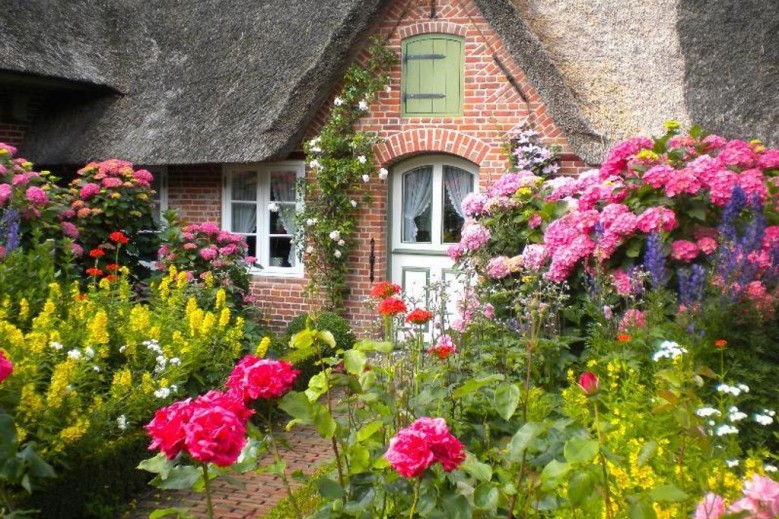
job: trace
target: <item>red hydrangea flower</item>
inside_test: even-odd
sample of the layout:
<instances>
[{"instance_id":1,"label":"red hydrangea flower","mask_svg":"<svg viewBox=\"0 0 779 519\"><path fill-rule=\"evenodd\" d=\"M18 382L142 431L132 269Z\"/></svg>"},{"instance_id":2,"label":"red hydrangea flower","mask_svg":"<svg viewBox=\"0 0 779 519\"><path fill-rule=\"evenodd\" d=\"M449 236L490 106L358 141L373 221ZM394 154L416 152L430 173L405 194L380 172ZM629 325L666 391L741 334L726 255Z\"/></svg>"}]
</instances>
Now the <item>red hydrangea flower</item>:
<instances>
[{"instance_id":1,"label":"red hydrangea flower","mask_svg":"<svg viewBox=\"0 0 779 519\"><path fill-rule=\"evenodd\" d=\"M407 315L405 321L409 323L421 325L428 323L433 317L432 313L426 310L417 308L415 309Z\"/></svg>"},{"instance_id":2,"label":"red hydrangea flower","mask_svg":"<svg viewBox=\"0 0 779 519\"><path fill-rule=\"evenodd\" d=\"M449 472L456 469L466 458L463 444L450 433L443 418L437 418L421 417L408 427L400 430L391 440L385 458L400 475L407 478L419 477L425 469L437 461L441 463L445 471Z\"/></svg>"},{"instance_id":3,"label":"red hydrangea flower","mask_svg":"<svg viewBox=\"0 0 779 519\"><path fill-rule=\"evenodd\" d=\"M4 351L0 349L0 384L11 375L13 371L14 366L10 359L7 358Z\"/></svg>"},{"instance_id":4,"label":"red hydrangea flower","mask_svg":"<svg viewBox=\"0 0 779 519\"><path fill-rule=\"evenodd\" d=\"M101 249L97 248L90 250L89 255L93 258L99 258L105 256L105 252Z\"/></svg>"},{"instance_id":5,"label":"red hydrangea flower","mask_svg":"<svg viewBox=\"0 0 779 519\"><path fill-rule=\"evenodd\" d=\"M599 380L597 376L591 372L588 371L581 374L578 383L582 390L589 396L593 395L598 392L599 386Z\"/></svg>"},{"instance_id":6,"label":"red hydrangea flower","mask_svg":"<svg viewBox=\"0 0 779 519\"><path fill-rule=\"evenodd\" d=\"M244 401L254 400L258 398L267 399L276 398L281 396L291 389L297 376L300 372L287 362L260 358L249 353L234 368L225 385Z\"/></svg>"},{"instance_id":7,"label":"red hydrangea flower","mask_svg":"<svg viewBox=\"0 0 779 519\"><path fill-rule=\"evenodd\" d=\"M405 303L400 299L396 297L387 297L379 303L377 308L379 313L386 316L393 315L400 313L405 313L407 310Z\"/></svg>"},{"instance_id":8,"label":"red hydrangea flower","mask_svg":"<svg viewBox=\"0 0 779 519\"><path fill-rule=\"evenodd\" d=\"M372 287L370 292L370 296L379 299L383 299L394 295L399 293L401 289L399 285L391 283L387 281L382 282L378 283Z\"/></svg>"},{"instance_id":9,"label":"red hydrangea flower","mask_svg":"<svg viewBox=\"0 0 779 519\"><path fill-rule=\"evenodd\" d=\"M110 232L109 239L112 241L116 243L123 244L127 244L129 241L128 237L123 233L120 231L116 231L111 233Z\"/></svg>"}]
</instances>

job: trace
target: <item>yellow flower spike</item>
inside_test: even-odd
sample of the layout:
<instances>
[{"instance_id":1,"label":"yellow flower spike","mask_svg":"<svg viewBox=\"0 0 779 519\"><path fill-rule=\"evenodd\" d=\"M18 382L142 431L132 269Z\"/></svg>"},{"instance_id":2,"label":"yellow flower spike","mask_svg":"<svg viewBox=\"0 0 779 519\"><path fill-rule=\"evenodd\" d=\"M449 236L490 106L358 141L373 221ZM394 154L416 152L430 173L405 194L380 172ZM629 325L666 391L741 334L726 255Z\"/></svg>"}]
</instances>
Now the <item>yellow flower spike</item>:
<instances>
[{"instance_id":1,"label":"yellow flower spike","mask_svg":"<svg viewBox=\"0 0 779 519\"><path fill-rule=\"evenodd\" d=\"M82 417L78 419L75 424L62 430L59 435L64 445L69 445L74 443L81 439L86 433L89 427L90 423L88 419Z\"/></svg>"},{"instance_id":2,"label":"yellow flower spike","mask_svg":"<svg viewBox=\"0 0 779 519\"><path fill-rule=\"evenodd\" d=\"M151 394L154 390L154 385L152 377L150 373L144 372L142 376L141 385L141 391L145 394Z\"/></svg>"},{"instance_id":3,"label":"yellow flower spike","mask_svg":"<svg viewBox=\"0 0 779 519\"><path fill-rule=\"evenodd\" d=\"M169 382L166 378L162 378L159 382L159 386L162 388L167 387L169 386Z\"/></svg>"},{"instance_id":4,"label":"yellow flower spike","mask_svg":"<svg viewBox=\"0 0 779 519\"><path fill-rule=\"evenodd\" d=\"M176 282L177 288L181 289L182 288L186 286L188 281L186 272L182 272L177 275Z\"/></svg>"},{"instance_id":5,"label":"yellow flower spike","mask_svg":"<svg viewBox=\"0 0 779 519\"><path fill-rule=\"evenodd\" d=\"M202 321L200 324L199 330L200 334L205 336L210 334L211 332L217 324L217 320L215 315L210 312L205 312Z\"/></svg>"},{"instance_id":6,"label":"yellow flower spike","mask_svg":"<svg viewBox=\"0 0 779 519\"><path fill-rule=\"evenodd\" d=\"M76 361L72 359L68 359L63 362L55 366L52 373L50 385L46 397L47 406L52 409L56 409L62 406L65 397L67 393L67 388L71 381L73 375L77 369Z\"/></svg>"},{"instance_id":7,"label":"yellow flower spike","mask_svg":"<svg viewBox=\"0 0 779 519\"><path fill-rule=\"evenodd\" d=\"M48 343L48 338L47 334L39 332L30 332L25 337L25 348L27 352L36 355L42 353L45 349Z\"/></svg>"},{"instance_id":8,"label":"yellow flower spike","mask_svg":"<svg viewBox=\"0 0 779 519\"><path fill-rule=\"evenodd\" d=\"M220 313L219 324L219 329L225 329L229 325L231 314L230 310L227 308L223 308Z\"/></svg>"},{"instance_id":9,"label":"yellow flower spike","mask_svg":"<svg viewBox=\"0 0 779 519\"><path fill-rule=\"evenodd\" d=\"M217 290L215 298L215 309L219 309L224 307L226 303L226 291L222 288ZM213 281L213 277L210 272L205 276Z\"/></svg>"},{"instance_id":10,"label":"yellow flower spike","mask_svg":"<svg viewBox=\"0 0 779 519\"><path fill-rule=\"evenodd\" d=\"M212 273L210 272L206 272L204 277L203 279L205 287L209 289L213 288L214 284L214 278Z\"/></svg>"},{"instance_id":11,"label":"yellow flower spike","mask_svg":"<svg viewBox=\"0 0 779 519\"><path fill-rule=\"evenodd\" d=\"M108 316L104 310L100 310L93 317L87 326L88 336L86 341L90 344L103 345L108 344L110 340L107 327L108 323Z\"/></svg>"},{"instance_id":12,"label":"yellow flower spike","mask_svg":"<svg viewBox=\"0 0 779 519\"><path fill-rule=\"evenodd\" d=\"M145 333L151 325L150 323L151 315L149 308L145 306L138 305L133 307L130 312L129 323L130 330L136 333Z\"/></svg>"},{"instance_id":13,"label":"yellow flower spike","mask_svg":"<svg viewBox=\"0 0 779 519\"><path fill-rule=\"evenodd\" d=\"M271 338L265 335L259 343L255 351L255 355L260 358L264 358L268 350L271 343Z\"/></svg>"},{"instance_id":14,"label":"yellow flower spike","mask_svg":"<svg viewBox=\"0 0 779 519\"><path fill-rule=\"evenodd\" d=\"M20 322L26 322L29 317L30 307L29 309L29 304L26 298L22 298L19 302L19 314L18 314Z\"/></svg>"},{"instance_id":15,"label":"yellow flower spike","mask_svg":"<svg viewBox=\"0 0 779 519\"><path fill-rule=\"evenodd\" d=\"M123 395L132 385L132 373L127 367L114 373L111 386L111 392L116 396Z\"/></svg>"}]
</instances>

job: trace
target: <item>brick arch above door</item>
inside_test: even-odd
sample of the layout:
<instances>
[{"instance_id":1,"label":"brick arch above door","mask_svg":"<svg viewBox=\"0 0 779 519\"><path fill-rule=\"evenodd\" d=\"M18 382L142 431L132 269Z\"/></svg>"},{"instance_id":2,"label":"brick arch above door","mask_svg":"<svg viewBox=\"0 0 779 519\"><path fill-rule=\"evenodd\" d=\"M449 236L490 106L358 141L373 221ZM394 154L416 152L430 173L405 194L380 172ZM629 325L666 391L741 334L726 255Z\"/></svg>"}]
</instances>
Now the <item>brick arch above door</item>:
<instances>
[{"instance_id":1,"label":"brick arch above door","mask_svg":"<svg viewBox=\"0 0 779 519\"><path fill-rule=\"evenodd\" d=\"M446 153L456 155L466 159L480 166L490 151L490 146L481 140L469 135L455 130L436 128L432 129L414 129L397 133L387 138L377 146L376 155L379 163L385 166L389 166L403 159L422 153Z\"/></svg>"}]
</instances>

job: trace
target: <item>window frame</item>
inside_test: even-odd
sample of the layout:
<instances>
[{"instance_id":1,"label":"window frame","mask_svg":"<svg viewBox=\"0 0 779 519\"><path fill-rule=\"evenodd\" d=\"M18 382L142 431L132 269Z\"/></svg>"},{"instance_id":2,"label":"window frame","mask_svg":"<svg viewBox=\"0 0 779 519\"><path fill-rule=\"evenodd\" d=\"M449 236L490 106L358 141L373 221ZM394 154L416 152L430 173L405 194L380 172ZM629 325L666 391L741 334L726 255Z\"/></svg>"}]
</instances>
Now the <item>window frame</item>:
<instances>
[{"instance_id":1,"label":"window frame","mask_svg":"<svg viewBox=\"0 0 779 519\"><path fill-rule=\"evenodd\" d=\"M281 170L294 172L296 176L296 182L305 178L305 163L301 161L282 161L270 163L223 164L222 201L222 229L232 232L232 206L233 200L232 195L233 177L235 173L245 171L255 171L257 176L257 185L255 201L257 207L256 226L256 254L258 267L251 267L250 275L261 276L294 277L303 277L304 273L303 265L296 253L297 264L292 267L270 266L269 240L271 236L269 206L271 202L270 181L272 172ZM296 189L296 211L301 210L301 201L297 199ZM293 242L291 246L295 247L293 234Z\"/></svg>"},{"instance_id":2,"label":"window frame","mask_svg":"<svg viewBox=\"0 0 779 519\"><path fill-rule=\"evenodd\" d=\"M401 108L401 117L406 118L433 117L461 117L464 115L465 81L465 38L460 36L446 33L425 33L408 37L402 40L401 45L401 98L400 102ZM407 79L408 71L407 73L408 62L405 58L409 44L417 41L436 38L452 41L456 41L460 44L459 63L459 97L457 110L451 111L408 112L406 107Z\"/></svg>"},{"instance_id":3,"label":"window frame","mask_svg":"<svg viewBox=\"0 0 779 519\"><path fill-rule=\"evenodd\" d=\"M159 200L159 219L158 224L160 229L163 229L167 227L167 222L164 217L164 214L169 208L168 202L169 190L168 184L169 180L168 165L157 165L144 167L153 175L155 179L159 180L159 190L156 189Z\"/></svg>"}]
</instances>

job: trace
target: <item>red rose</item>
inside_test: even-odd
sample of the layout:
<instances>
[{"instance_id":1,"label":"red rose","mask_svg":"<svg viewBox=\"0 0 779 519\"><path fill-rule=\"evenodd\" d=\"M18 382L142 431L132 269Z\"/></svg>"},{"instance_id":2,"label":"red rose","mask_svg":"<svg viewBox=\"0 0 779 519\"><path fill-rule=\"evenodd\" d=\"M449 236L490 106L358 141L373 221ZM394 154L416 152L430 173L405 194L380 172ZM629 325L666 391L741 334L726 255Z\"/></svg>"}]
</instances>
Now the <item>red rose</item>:
<instances>
[{"instance_id":1,"label":"red rose","mask_svg":"<svg viewBox=\"0 0 779 519\"><path fill-rule=\"evenodd\" d=\"M128 237L123 233L120 231L116 231L109 234L109 239L114 242L117 243L123 244L127 244L129 241Z\"/></svg>"},{"instance_id":2,"label":"red rose","mask_svg":"<svg viewBox=\"0 0 779 519\"><path fill-rule=\"evenodd\" d=\"M101 249L97 248L90 250L89 255L93 258L99 258L105 256L105 252Z\"/></svg>"},{"instance_id":3,"label":"red rose","mask_svg":"<svg viewBox=\"0 0 779 519\"><path fill-rule=\"evenodd\" d=\"M246 442L246 432L245 423L234 413L224 407L203 405L204 406L196 406L191 417L184 427L184 444L191 457L204 463L212 463L218 466L225 467L232 465L238 458Z\"/></svg>"},{"instance_id":4,"label":"red rose","mask_svg":"<svg viewBox=\"0 0 779 519\"><path fill-rule=\"evenodd\" d=\"M391 283L387 281L383 281L373 286L370 292L370 296L379 299L383 299L394 295L400 292L401 288L399 285Z\"/></svg>"},{"instance_id":5,"label":"red rose","mask_svg":"<svg viewBox=\"0 0 779 519\"><path fill-rule=\"evenodd\" d=\"M13 364L9 358L7 358L4 351L0 349L0 384L11 375L14 367Z\"/></svg>"},{"instance_id":6,"label":"red rose","mask_svg":"<svg viewBox=\"0 0 779 519\"><path fill-rule=\"evenodd\" d=\"M405 313L407 310L405 303L400 299L396 297L387 297L378 304L378 312L383 315L394 315L400 313Z\"/></svg>"},{"instance_id":7,"label":"red rose","mask_svg":"<svg viewBox=\"0 0 779 519\"><path fill-rule=\"evenodd\" d=\"M588 396L594 395L598 391L599 387L599 380L597 376L591 372L587 371L589 372L585 372L580 376L578 384L582 389Z\"/></svg>"},{"instance_id":8,"label":"red rose","mask_svg":"<svg viewBox=\"0 0 779 519\"><path fill-rule=\"evenodd\" d=\"M454 436L448 433L436 443L431 444L431 449L436 460L441 463L446 472L450 472L457 469L464 460L466 456L463 444Z\"/></svg>"},{"instance_id":9,"label":"red rose","mask_svg":"<svg viewBox=\"0 0 779 519\"><path fill-rule=\"evenodd\" d=\"M433 314L426 310L417 308L415 309L407 315L405 321L414 324L423 325L429 322L433 318Z\"/></svg>"},{"instance_id":10,"label":"red rose","mask_svg":"<svg viewBox=\"0 0 779 519\"><path fill-rule=\"evenodd\" d=\"M291 389L297 376L300 372L287 362L274 360L262 359L254 355L248 354L234 367L225 385L236 393L244 401L254 400L258 398L267 399L276 398L281 396Z\"/></svg>"},{"instance_id":11,"label":"red rose","mask_svg":"<svg viewBox=\"0 0 779 519\"><path fill-rule=\"evenodd\" d=\"M221 407L233 413L243 422L247 422L255 411L250 409L245 406L243 401L237 398L237 395L231 392L224 392L215 390L211 390L205 394L198 397L195 402L200 407Z\"/></svg>"},{"instance_id":12,"label":"red rose","mask_svg":"<svg viewBox=\"0 0 779 519\"><path fill-rule=\"evenodd\" d=\"M150 423L145 426L152 438L152 442L149 447L149 450L158 449L165 454L168 459L174 459L184 447L184 427L192 415L193 409L191 398L187 400L176 402L167 407L157 410L154 417Z\"/></svg>"},{"instance_id":13,"label":"red rose","mask_svg":"<svg viewBox=\"0 0 779 519\"><path fill-rule=\"evenodd\" d=\"M426 468L430 466L434 461L434 455L424 434L410 429L401 429L390 441L388 449L384 457L396 471L402 476L408 478L413 478L422 474Z\"/></svg>"}]
</instances>

